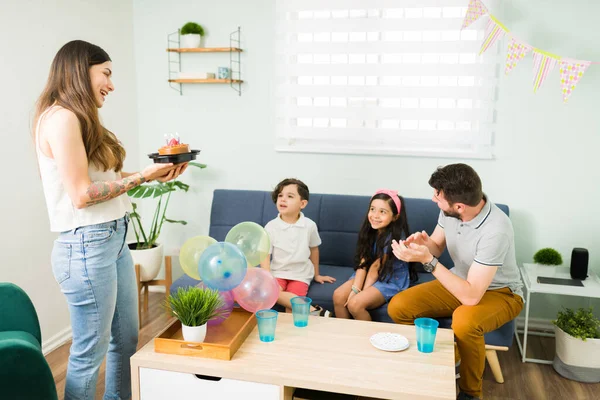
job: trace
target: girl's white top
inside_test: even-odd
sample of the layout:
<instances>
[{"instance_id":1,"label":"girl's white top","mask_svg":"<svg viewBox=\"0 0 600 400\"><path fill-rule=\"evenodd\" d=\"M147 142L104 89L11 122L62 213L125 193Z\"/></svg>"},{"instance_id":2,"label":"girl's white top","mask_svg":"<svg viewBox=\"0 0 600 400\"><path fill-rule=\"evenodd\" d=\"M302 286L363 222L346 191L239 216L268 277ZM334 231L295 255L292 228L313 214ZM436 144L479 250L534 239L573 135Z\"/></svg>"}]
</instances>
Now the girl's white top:
<instances>
[{"instance_id":1,"label":"girl's white top","mask_svg":"<svg viewBox=\"0 0 600 400\"><path fill-rule=\"evenodd\" d=\"M35 143L38 162L49 217L51 232L64 232L83 226L98 224L115 220L124 216L127 212L131 212L131 203L126 193L112 199L94 205L79 209L75 207L66 190L54 159L47 156L42 152L39 143L39 130L42 119L51 108L50 106L40 117L36 127L35 136ZM121 174L113 170L105 171L100 170L90 163L88 173L91 181L115 181L121 179Z\"/></svg>"}]
</instances>

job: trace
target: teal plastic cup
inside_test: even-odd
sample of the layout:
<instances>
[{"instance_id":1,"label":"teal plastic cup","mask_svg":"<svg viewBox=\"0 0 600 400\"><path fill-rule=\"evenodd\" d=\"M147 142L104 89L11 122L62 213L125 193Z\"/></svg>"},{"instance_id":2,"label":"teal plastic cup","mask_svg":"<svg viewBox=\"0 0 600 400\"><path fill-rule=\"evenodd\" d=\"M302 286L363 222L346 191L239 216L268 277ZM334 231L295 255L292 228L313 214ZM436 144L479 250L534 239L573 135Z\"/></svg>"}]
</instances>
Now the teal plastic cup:
<instances>
[{"instance_id":1,"label":"teal plastic cup","mask_svg":"<svg viewBox=\"0 0 600 400\"><path fill-rule=\"evenodd\" d=\"M256 315L259 335L259 339L263 342L270 342L274 341L278 314L278 312L274 310L266 309L256 311Z\"/></svg>"},{"instance_id":2,"label":"teal plastic cup","mask_svg":"<svg viewBox=\"0 0 600 400\"><path fill-rule=\"evenodd\" d=\"M414 321L416 327L416 331L417 345L418 351L425 353L429 353L433 352L437 330L439 323L437 320L429 318L419 318Z\"/></svg>"},{"instance_id":3,"label":"teal plastic cup","mask_svg":"<svg viewBox=\"0 0 600 400\"><path fill-rule=\"evenodd\" d=\"M294 326L299 327L306 327L308 324L308 318L310 314L310 309L312 301L309 297L303 296L297 296L292 298L291 297L292 310Z\"/></svg>"}]
</instances>

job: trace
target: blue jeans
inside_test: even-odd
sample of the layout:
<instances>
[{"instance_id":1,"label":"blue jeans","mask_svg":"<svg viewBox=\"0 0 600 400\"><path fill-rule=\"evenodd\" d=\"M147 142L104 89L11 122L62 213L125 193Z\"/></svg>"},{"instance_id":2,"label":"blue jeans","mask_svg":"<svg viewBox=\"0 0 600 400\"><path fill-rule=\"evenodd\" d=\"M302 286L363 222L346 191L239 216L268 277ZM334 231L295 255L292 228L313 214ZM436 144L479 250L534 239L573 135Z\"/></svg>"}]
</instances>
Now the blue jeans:
<instances>
[{"instance_id":1,"label":"blue jeans","mask_svg":"<svg viewBox=\"0 0 600 400\"><path fill-rule=\"evenodd\" d=\"M125 240L129 219L128 215L117 220L100 224L81 227L62 233L55 242L52 253L52 268L55 277L67 299L70 314L73 336L66 378L65 400L81 400L94 399L99 368L105 356L107 356L104 400L130 399L131 394L130 357L135 353L138 339L138 299L136 279L132 257Z\"/></svg>"}]
</instances>

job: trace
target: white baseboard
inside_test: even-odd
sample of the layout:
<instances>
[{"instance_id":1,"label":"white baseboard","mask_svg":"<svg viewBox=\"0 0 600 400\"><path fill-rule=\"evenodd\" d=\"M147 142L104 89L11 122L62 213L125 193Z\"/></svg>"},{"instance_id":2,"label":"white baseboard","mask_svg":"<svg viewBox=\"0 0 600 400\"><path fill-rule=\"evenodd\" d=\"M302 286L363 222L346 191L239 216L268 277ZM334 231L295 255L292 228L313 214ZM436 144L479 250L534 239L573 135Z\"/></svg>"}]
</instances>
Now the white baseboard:
<instances>
[{"instance_id":1,"label":"white baseboard","mask_svg":"<svg viewBox=\"0 0 600 400\"><path fill-rule=\"evenodd\" d=\"M554 326L551 321L552 320L540 318L533 318L529 317L528 330L533 331L550 332L554 332ZM517 317L516 321L518 329L520 330L524 329L525 319L524 317Z\"/></svg>"},{"instance_id":2,"label":"white baseboard","mask_svg":"<svg viewBox=\"0 0 600 400\"><path fill-rule=\"evenodd\" d=\"M71 326L69 326L42 343L42 351L45 356L52 351L56 349L72 339L72 331Z\"/></svg>"}]
</instances>

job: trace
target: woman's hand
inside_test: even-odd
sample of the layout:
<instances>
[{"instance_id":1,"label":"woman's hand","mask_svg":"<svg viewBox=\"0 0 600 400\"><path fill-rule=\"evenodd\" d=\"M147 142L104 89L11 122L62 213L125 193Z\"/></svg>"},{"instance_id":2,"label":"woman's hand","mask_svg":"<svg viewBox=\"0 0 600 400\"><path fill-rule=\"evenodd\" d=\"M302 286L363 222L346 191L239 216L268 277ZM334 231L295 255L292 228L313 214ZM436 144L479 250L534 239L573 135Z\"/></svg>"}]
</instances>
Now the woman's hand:
<instances>
[{"instance_id":1,"label":"woman's hand","mask_svg":"<svg viewBox=\"0 0 600 400\"><path fill-rule=\"evenodd\" d=\"M178 164L166 174L160 177L157 177L156 180L163 183L177 178L180 175L187 169L188 163L186 162L187 163Z\"/></svg>"},{"instance_id":2,"label":"woman's hand","mask_svg":"<svg viewBox=\"0 0 600 400\"><path fill-rule=\"evenodd\" d=\"M146 182L149 182L156 179L161 177L169 173L174 167L172 163L164 163L166 164L157 163L147 166L141 173L144 178Z\"/></svg>"}]
</instances>

